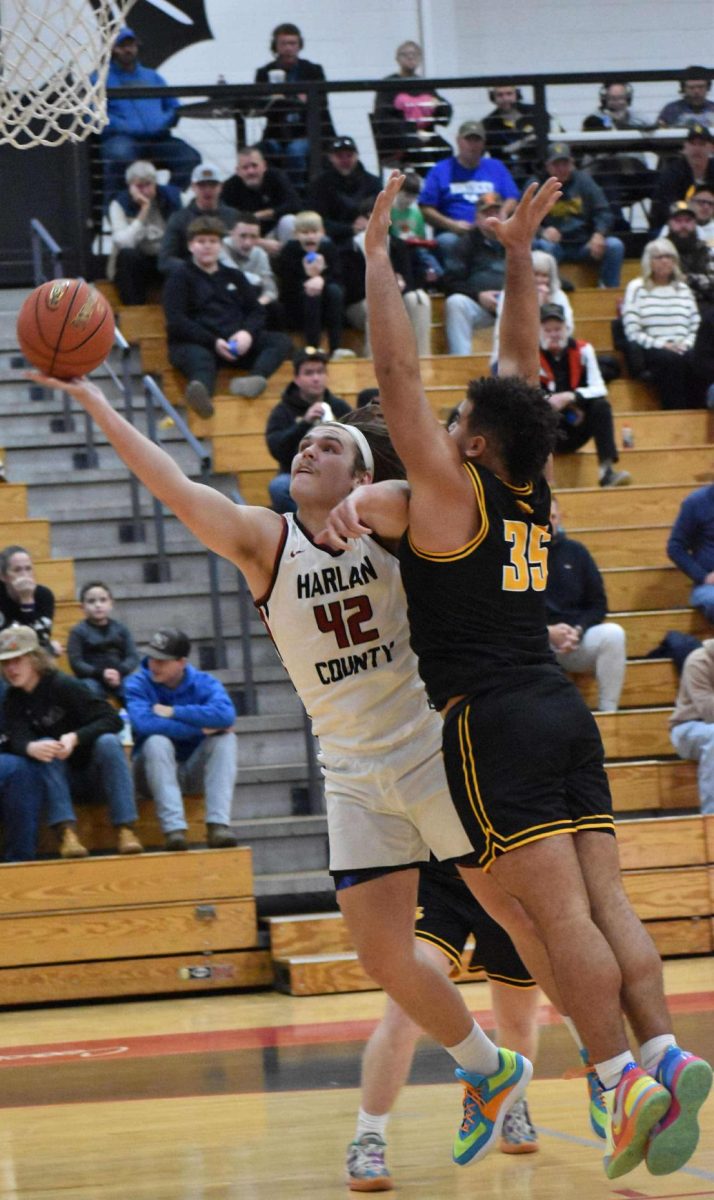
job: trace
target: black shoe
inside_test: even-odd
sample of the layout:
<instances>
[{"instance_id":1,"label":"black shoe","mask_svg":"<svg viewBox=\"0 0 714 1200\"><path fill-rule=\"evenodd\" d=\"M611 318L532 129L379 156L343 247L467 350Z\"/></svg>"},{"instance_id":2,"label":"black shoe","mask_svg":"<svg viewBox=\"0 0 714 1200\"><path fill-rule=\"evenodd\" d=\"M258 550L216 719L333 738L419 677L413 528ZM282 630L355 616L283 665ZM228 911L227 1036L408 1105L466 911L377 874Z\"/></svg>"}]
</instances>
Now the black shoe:
<instances>
[{"instance_id":1,"label":"black shoe","mask_svg":"<svg viewBox=\"0 0 714 1200\"><path fill-rule=\"evenodd\" d=\"M238 840L228 826L220 824L207 824L207 844L209 848L231 848L238 846Z\"/></svg>"},{"instance_id":2,"label":"black shoe","mask_svg":"<svg viewBox=\"0 0 714 1200\"><path fill-rule=\"evenodd\" d=\"M165 836L165 849L168 851L187 851L188 845L184 830L169 831Z\"/></svg>"},{"instance_id":3,"label":"black shoe","mask_svg":"<svg viewBox=\"0 0 714 1200\"><path fill-rule=\"evenodd\" d=\"M185 402L197 415L204 419L208 419L214 415L214 408L208 390L203 382L196 380L191 380L187 386L185 393Z\"/></svg>"}]
</instances>

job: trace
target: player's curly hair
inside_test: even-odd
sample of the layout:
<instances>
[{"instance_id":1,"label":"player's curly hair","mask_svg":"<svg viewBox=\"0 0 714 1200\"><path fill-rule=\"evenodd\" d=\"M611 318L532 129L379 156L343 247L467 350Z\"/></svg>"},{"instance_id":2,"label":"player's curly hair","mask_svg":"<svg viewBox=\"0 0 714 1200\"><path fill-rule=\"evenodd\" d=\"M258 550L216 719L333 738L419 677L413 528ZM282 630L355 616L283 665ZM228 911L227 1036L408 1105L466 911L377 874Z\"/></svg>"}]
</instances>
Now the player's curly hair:
<instances>
[{"instance_id":1,"label":"player's curly hair","mask_svg":"<svg viewBox=\"0 0 714 1200\"><path fill-rule=\"evenodd\" d=\"M470 434L481 434L493 440L511 482L517 486L524 486L536 480L542 473L549 455L553 452L557 438L558 416L545 397L540 388L532 386L520 377L483 378L469 382L467 395L472 405L467 424Z\"/></svg>"},{"instance_id":2,"label":"player's curly hair","mask_svg":"<svg viewBox=\"0 0 714 1200\"><path fill-rule=\"evenodd\" d=\"M354 410L340 418L340 423L354 425L358 427L368 441L374 460L373 483L389 479L406 479L406 471L391 442L381 405L378 400L373 400L364 407ZM358 466L365 467L358 452Z\"/></svg>"}]
</instances>

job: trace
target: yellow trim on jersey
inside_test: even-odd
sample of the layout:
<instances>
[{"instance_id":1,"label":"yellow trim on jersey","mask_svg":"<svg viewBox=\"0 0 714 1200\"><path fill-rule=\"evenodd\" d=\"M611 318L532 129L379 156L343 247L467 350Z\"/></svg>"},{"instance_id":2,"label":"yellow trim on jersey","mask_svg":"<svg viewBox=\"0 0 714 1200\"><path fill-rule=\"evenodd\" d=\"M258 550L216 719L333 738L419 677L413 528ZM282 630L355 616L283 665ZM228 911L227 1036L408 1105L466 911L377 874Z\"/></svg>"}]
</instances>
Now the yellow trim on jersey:
<instances>
[{"instance_id":1,"label":"yellow trim on jersey","mask_svg":"<svg viewBox=\"0 0 714 1200\"><path fill-rule=\"evenodd\" d=\"M434 946L442 952L453 964L459 970L461 970L461 955L447 942L428 931L423 931L416 928L415 933L416 939L423 941Z\"/></svg>"},{"instance_id":2,"label":"yellow trim on jersey","mask_svg":"<svg viewBox=\"0 0 714 1200\"><path fill-rule=\"evenodd\" d=\"M489 972L484 965L470 965L465 968L467 974L474 974L478 972L483 972L487 977L489 981L495 982L516 989L531 989L539 986L534 979L530 978L526 980L515 979L501 975L497 973Z\"/></svg>"},{"instance_id":3,"label":"yellow trim on jersey","mask_svg":"<svg viewBox=\"0 0 714 1200\"><path fill-rule=\"evenodd\" d=\"M462 464L468 470L474 489L477 509L480 515L481 523L480 529L473 539L464 546L454 551L438 552L429 552L419 549L413 541L409 529L407 532L408 542L411 549L417 557L434 562L451 562L460 560L471 554L485 539L489 530L489 524L482 484L477 472L470 463L466 462Z\"/></svg>"}]
</instances>

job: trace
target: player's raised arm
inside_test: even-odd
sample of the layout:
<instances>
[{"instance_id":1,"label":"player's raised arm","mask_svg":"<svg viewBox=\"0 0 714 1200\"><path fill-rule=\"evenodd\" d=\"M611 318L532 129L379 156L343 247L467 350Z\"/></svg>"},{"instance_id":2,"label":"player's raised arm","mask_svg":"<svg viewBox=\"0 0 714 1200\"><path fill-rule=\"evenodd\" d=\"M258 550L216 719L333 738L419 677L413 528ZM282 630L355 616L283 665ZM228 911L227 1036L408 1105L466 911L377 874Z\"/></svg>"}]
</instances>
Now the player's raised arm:
<instances>
[{"instance_id":1,"label":"player's raised arm","mask_svg":"<svg viewBox=\"0 0 714 1200\"><path fill-rule=\"evenodd\" d=\"M131 471L157 499L167 506L203 544L234 563L243 571L253 594L259 594L269 579L275 552L280 536L281 520L277 514L259 507L238 506L213 488L190 480L167 453L125 420L111 405L100 388L87 379L61 380L45 376L38 372L28 372L28 377L45 387L63 390L75 398L104 432L117 453Z\"/></svg>"},{"instance_id":2,"label":"player's raised arm","mask_svg":"<svg viewBox=\"0 0 714 1200\"><path fill-rule=\"evenodd\" d=\"M538 298L532 263L532 242L543 220L561 193L561 184L554 178L549 178L541 187L534 183L527 188L514 212L505 221L496 217L486 218L490 231L506 248L506 266L504 300L501 318L498 369L499 377L518 375L534 385L538 384L540 367L539 358L539 344L540 328Z\"/></svg>"}]
</instances>

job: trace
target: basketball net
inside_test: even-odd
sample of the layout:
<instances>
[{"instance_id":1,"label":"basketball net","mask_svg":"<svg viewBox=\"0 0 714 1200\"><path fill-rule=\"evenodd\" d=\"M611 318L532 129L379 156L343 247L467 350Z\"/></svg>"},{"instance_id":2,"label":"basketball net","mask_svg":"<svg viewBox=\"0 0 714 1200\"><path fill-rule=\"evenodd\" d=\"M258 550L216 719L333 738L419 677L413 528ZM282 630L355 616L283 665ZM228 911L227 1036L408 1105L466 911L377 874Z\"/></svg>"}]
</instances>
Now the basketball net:
<instances>
[{"instance_id":1,"label":"basketball net","mask_svg":"<svg viewBox=\"0 0 714 1200\"><path fill-rule=\"evenodd\" d=\"M36 146L55 146L67 141L81 142L107 125L106 100L106 78L111 51L116 35L135 0L0 0L0 143L24 149Z\"/></svg>"}]
</instances>

